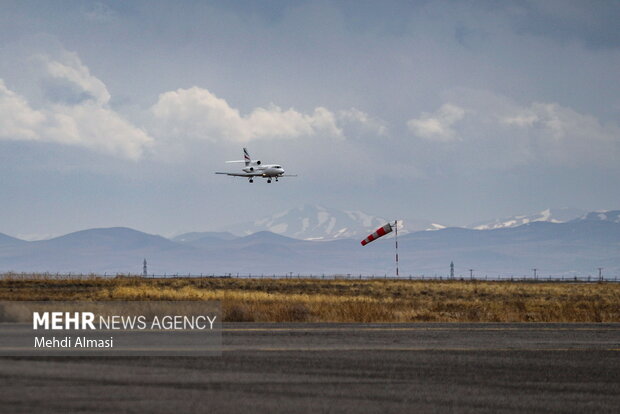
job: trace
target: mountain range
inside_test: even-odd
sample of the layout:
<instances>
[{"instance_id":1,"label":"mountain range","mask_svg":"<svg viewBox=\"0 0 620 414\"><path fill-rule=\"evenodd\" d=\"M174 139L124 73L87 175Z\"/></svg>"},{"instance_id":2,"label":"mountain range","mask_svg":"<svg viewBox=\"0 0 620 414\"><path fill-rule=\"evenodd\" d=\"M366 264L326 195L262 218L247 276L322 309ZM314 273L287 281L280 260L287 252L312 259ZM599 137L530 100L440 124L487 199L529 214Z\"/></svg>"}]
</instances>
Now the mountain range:
<instances>
[{"instance_id":1,"label":"mountain range","mask_svg":"<svg viewBox=\"0 0 620 414\"><path fill-rule=\"evenodd\" d=\"M251 221L243 222L225 226L216 230L238 236L244 236L260 231L268 231L288 237L305 240L331 240L351 238L362 238L387 222L392 222L398 219L399 233L404 234L420 231L432 231L454 226L422 218L394 217L378 217L359 211L345 211L314 205L304 205L304 206L280 212ZM564 223L585 216L587 212L579 209L565 208L557 208L526 215L521 215L473 223L463 227L478 230L486 230L515 227L525 224L536 222ZM177 236L175 240L185 237L196 237L201 234L193 232ZM594 211L593 215L602 214Z\"/></svg>"},{"instance_id":2,"label":"mountain range","mask_svg":"<svg viewBox=\"0 0 620 414\"><path fill-rule=\"evenodd\" d=\"M586 211L578 209L566 208L560 208L558 209L547 209L537 213L526 215L521 215L475 223L465 226L468 228L479 230L487 230L494 229L515 227L526 224L536 222L541 222L562 223L582 217L586 214Z\"/></svg>"},{"instance_id":3,"label":"mountain range","mask_svg":"<svg viewBox=\"0 0 620 414\"><path fill-rule=\"evenodd\" d=\"M187 233L170 239L125 228L88 229L47 240L27 242L0 233L0 272L15 272L141 273L143 259L147 259L150 274L223 274L227 273L258 274L356 274L373 275L394 274L394 250L393 233L364 247L358 241L387 220L367 215L306 206L288 214L281 215L256 226L267 225L276 230L295 231L300 235L315 235L308 241L262 230L243 236L228 232L201 232ZM414 222L403 221L399 236L400 269L402 275L447 275L450 262L454 261L457 275L468 275L471 268L476 276L528 275L537 267L539 274L596 275L598 267L603 267L605 274L618 276L620 272L620 210L580 214L577 218L563 222L550 209L548 214L536 215L524 224L518 225L511 220L493 221L496 227L486 230L450 227L444 228L432 226L417 231ZM287 217L296 217L298 227L288 227ZM302 211L316 214L311 217L301 216ZM340 237L327 238L325 234L336 234ZM358 221L363 230L352 227ZM338 227L347 229L339 233Z\"/></svg>"},{"instance_id":4,"label":"mountain range","mask_svg":"<svg viewBox=\"0 0 620 414\"><path fill-rule=\"evenodd\" d=\"M229 225L218 230L229 232L241 236L252 234L259 231L267 231L293 238L307 240L331 240L351 238L357 238L364 235L389 221L394 221L394 218L376 217L360 211L344 211L316 205L304 205L304 206L284 211L252 221ZM404 219L399 221L399 231L404 234L417 231L442 229L446 226L422 219Z\"/></svg>"}]
</instances>

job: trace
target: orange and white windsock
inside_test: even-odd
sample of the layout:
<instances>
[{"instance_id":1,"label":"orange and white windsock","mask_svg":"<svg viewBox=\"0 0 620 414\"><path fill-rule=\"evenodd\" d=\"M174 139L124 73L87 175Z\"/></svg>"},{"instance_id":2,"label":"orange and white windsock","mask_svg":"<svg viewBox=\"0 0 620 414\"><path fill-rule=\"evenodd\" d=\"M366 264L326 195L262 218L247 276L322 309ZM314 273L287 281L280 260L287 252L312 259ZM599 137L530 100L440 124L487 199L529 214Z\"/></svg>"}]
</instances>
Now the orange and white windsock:
<instances>
[{"instance_id":1,"label":"orange and white windsock","mask_svg":"<svg viewBox=\"0 0 620 414\"><path fill-rule=\"evenodd\" d=\"M376 239L381 237L391 232L392 230L392 224L388 223L378 229L373 233L371 234L365 239L361 241L361 245L363 246L371 242Z\"/></svg>"}]
</instances>

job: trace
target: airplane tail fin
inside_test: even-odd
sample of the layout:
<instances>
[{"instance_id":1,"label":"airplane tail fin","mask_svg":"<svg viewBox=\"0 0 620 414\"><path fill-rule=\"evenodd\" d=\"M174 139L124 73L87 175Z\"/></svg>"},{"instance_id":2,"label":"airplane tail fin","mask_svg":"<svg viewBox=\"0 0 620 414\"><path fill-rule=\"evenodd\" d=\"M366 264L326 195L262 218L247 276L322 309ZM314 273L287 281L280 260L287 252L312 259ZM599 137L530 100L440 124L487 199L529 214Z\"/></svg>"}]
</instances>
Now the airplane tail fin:
<instances>
[{"instance_id":1,"label":"airplane tail fin","mask_svg":"<svg viewBox=\"0 0 620 414\"><path fill-rule=\"evenodd\" d=\"M226 161L226 163L245 163L245 166L249 166L251 163L252 162L249 154L247 150L247 148L243 148L244 156L244 160L240 160ZM260 165L260 160L259 163Z\"/></svg>"},{"instance_id":2,"label":"airplane tail fin","mask_svg":"<svg viewBox=\"0 0 620 414\"><path fill-rule=\"evenodd\" d=\"M252 165L261 165L261 161L259 160L254 160L253 162L247 150L247 148L243 148L244 156L244 160L240 160L226 161L226 163L239 163L243 162L244 163L246 167Z\"/></svg>"},{"instance_id":3,"label":"airplane tail fin","mask_svg":"<svg viewBox=\"0 0 620 414\"><path fill-rule=\"evenodd\" d=\"M251 162L251 159L247 150L247 148L243 148L244 156L245 166L249 166Z\"/></svg>"}]
</instances>

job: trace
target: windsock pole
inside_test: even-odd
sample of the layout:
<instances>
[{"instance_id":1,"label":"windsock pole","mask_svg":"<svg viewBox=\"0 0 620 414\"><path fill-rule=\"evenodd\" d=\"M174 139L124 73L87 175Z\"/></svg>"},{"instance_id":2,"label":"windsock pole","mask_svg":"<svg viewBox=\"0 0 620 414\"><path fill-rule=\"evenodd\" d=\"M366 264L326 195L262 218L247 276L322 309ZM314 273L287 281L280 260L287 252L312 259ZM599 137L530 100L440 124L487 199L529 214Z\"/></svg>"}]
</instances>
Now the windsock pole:
<instances>
[{"instance_id":1,"label":"windsock pole","mask_svg":"<svg viewBox=\"0 0 620 414\"><path fill-rule=\"evenodd\" d=\"M369 235L365 239L361 241L361 245L364 246L369 243L395 230L395 249L396 271L396 276L399 277L399 266L398 243L398 219L393 224L390 222L379 228L373 233Z\"/></svg>"},{"instance_id":2,"label":"windsock pole","mask_svg":"<svg viewBox=\"0 0 620 414\"><path fill-rule=\"evenodd\" d=\"M396 272L396 276L399 277L399 264L398 245L398 220L396 220L394 225L395 233L395 246Z\"/></svg>"}]
</instances>

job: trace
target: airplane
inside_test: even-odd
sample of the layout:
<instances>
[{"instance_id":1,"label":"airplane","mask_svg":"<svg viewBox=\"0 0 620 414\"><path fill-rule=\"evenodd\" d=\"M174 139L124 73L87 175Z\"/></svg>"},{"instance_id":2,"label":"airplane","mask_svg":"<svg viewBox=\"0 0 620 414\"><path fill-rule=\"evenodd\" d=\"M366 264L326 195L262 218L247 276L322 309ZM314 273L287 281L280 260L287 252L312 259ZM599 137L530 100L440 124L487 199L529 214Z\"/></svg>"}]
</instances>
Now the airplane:
<instances>
[{"instance_id":1,"label":"airplane","mask_svg":"<svg viewBox=\"0 0 620 414\"><path fill-rule=\"evenodd\" d=\"M267 178L267 183L271 183L273 178L277 182L280 177L296 177L296 175L284 175L284 170L281 165L275 164L262 164L260 160L252 160L246 148L243 148L244 156L244 160L226 161L228 163L245 163L245 167L241 170L245 173L215 172L215 174L221 174L231 176L248 178L249 183L253 183L255 177Z\"/></svg>"}]
</instances>

